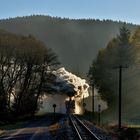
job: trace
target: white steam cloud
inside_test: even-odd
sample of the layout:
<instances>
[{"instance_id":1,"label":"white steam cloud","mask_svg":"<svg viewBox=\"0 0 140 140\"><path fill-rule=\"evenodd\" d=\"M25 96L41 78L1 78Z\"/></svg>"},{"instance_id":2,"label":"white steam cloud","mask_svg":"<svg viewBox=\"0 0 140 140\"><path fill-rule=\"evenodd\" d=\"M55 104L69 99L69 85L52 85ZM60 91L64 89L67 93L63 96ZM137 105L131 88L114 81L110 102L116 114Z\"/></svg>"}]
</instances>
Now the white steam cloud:
<instances>
[{"instance_id":1,"label":"white steam cloud","mask_svg":"<svg viewBox=\"0 0 140 140\"><path fill-rule=\"evenodd\" d=\"M53 72L53 74L57 77L56 79L56 83L58 83L54 86L52 87L56 89L57 93L53 95L49 95L45 98L44 99L43 106L40 110L39 112L44 111L48 112L52 112L53 108L52 105L55 103L57 105L56 110L56 112L65 113L66 111L65 105L65 101L69 99L69 97L70 97L75 100L75 112L76 114L80 114L83 113L82 103L83 95L86 99L89 95L88 91L89 85L87 84L85 79L82 79L71 73L65 70L65 68L59 68L59 69Z\"/></svg>"},{"instance_id":2,"label":"white steam cloud","mask_svg":"<svg viewBox=\"0 0 140 140\"><path fill-rule=\"evenodd\" d=\"M58 83L61 83L61 87L60 84L57 85L60 87L58 87L60 91L63 91L69 94L69 96L73 96L68 93L71 92L69 93L74 92L75 92L74 97L77 98L81 98L84 94L84 97L88 97L89 96L88 91L89 85L87 84L85 79L80 79L82 78L78 77L75 75L65 70L65 68L59 68L61 69L57 69L59 70L52 72L57 76L56 81Z\"/></svg>"}]
</instances>

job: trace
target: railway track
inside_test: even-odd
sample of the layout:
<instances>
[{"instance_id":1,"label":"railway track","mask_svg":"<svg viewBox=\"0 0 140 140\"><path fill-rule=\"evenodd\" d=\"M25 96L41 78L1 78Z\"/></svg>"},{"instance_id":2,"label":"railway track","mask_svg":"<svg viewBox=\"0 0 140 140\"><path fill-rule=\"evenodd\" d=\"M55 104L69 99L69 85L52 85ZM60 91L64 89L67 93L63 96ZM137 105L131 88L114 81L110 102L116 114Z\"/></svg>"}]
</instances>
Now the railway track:
<instances>
[{"instance_id":1,"label":"railway track","mask_svg":"<svg viewBox=\"0 0 140 140\"><path fill-rule=\"evenodd\" d=\"M79 120L76 116L72 115L70 115L69 118L73 128L74 129L78 139L81 140L102 140L98 138L87 126L83 124L81 120Z\"/></svg>"}]
</instances>

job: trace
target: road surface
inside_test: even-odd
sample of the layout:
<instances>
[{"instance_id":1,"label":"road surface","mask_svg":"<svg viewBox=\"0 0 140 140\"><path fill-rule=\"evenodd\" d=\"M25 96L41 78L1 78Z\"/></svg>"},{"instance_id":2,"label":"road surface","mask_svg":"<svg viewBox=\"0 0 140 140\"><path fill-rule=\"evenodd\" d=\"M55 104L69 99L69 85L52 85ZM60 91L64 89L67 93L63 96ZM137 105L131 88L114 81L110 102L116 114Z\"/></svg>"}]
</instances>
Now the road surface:
<instances>
[{"instance_id":1,"label":"road surface","mask_svg":"<svg viewBox=\"0 0 140 140\"><path fill-rule=\"evenodd\" d=\"M53 139L49 131L49 127L47 126L50 126L52 122L52 116L51 115L47 116L46 116L39 120L30 122L30 123L23 126L22 125L20 129L8 130L1 136L0 135L0 140L51 140Z\"/></svg>"}]
</instances>

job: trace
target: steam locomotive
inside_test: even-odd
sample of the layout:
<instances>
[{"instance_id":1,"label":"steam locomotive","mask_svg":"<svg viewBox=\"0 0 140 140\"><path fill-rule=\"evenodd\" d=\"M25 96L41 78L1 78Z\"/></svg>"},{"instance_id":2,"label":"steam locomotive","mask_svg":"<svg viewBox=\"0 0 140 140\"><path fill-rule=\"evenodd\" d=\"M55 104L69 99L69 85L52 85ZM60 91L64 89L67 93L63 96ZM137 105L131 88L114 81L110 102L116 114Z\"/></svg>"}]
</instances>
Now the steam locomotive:
<instances>
[{"instance_id":1,"label":"steam locomotive","mask_svg":"<svg viewBox=\"0 0 140 140\"><path fill-rule=\"evenodd\" d=\"M71 114L75 113L75 100L71 100L71 97L70 100L66 101L65 100L66 112L67 114Z\"/></svg>"}]
</instances>

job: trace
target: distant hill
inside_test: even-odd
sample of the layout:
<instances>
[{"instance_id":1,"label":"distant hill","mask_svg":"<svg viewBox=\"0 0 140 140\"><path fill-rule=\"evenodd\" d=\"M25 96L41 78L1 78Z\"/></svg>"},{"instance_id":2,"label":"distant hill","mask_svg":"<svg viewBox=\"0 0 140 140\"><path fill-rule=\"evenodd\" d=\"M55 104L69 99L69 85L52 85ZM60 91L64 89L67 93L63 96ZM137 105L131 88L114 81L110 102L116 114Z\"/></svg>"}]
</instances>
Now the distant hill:
<instances>
[{"instance_id":1,"label":"distant hill","mask_svg":"<svg viewBox=\"0 0 140 140\"><path fill-rule=\"evenodd\" d=\"M38 15L38 16L17 17L17 18L10 19L0 20L0 29L4 29L6 30L14 33L26 35L31 34L33 35L40 40L42 40L49 47L53 49L55 53L59 56L59 59L63 66L65 66L68 71L71 71L83 77L85 77L87 72L88 72L89 66L100 48L105 47L110 39L115 36L119 33L119 28L122 26L123 22L119 22L108 20L103 20L103 21L91 19L88 20L82 19L77 20L63 19L57 17L43 16ZM134 31L137 26L132 24L127 24L127 27L132 31Z\"/></svg>"}]
</instances>

